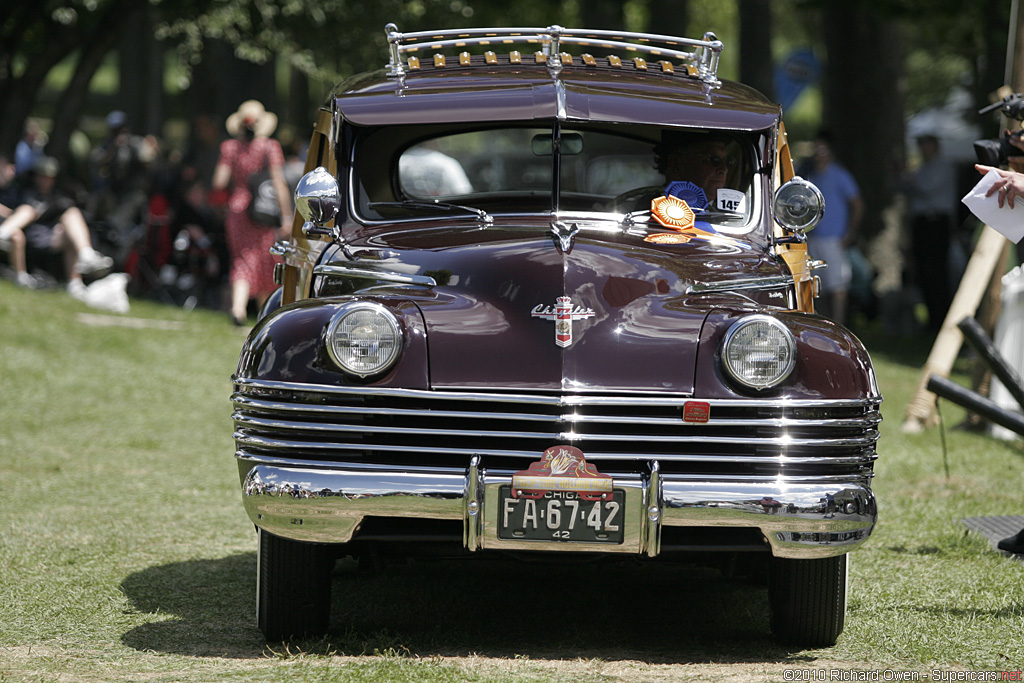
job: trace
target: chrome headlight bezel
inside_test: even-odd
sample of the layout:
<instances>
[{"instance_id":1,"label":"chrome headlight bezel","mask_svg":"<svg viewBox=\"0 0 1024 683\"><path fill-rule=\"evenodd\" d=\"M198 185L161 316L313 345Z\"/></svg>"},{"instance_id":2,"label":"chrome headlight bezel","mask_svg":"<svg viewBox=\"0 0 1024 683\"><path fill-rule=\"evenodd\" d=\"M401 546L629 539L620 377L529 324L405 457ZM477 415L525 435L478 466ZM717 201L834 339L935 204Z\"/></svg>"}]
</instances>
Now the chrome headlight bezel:
<instances>
[{"instance_id":1,"label":"chrome headlight bezel","mask_svg":"<svg viewBox=\"0 0 1024 683\"><path fill-rule=\"evenodd\" d=\"M745 388L761 391L777 387L788 379L796 364L797 357L796 340L791 330L784 324L772 316L761 314L755 314L743 318L735 322L726 333L722 343L720 358L722 367L726 375L732 380ZM751 356L756 352L773 354L771 361L776 366L769 374L754 372ZM749 335L758 330L769 333L769 343L773 337L778 342L774 348L755 349L751 347ZM746 350L736 345L747 344Z\"/></svg>"},{"instance_id":2,"label":"chrome headlight bezel","mask_svg":"<svg viewBox=\"0 0 1024 683\"><path fill-rule=\"evenodd\" d=\"M361 378L365 378L380 375L393 367L399 357L404 346L404 335L403 328L397 316L387 307L375 302L357 302L345 305L335 313L327 328L325 342L330 359L346 373ZM391 336L391 340L387 344L388 348L381 354L381 359L370 364L358 364L351 356L344 353L348 337L355 328L351 326L357 321L351 319L356 315L364 316L368 313L374 317L370 319L379 322L381 329Z\"/></svg>"},{"instance_id":3,"label":"chrome headlight bezel","mask_svg":"<svg viewBox=\"0 0 1024 683\"><path fill-rule=\"evenodd\" d=\"M825 209L825 200L820 190L812 183L798 176L794 177L777 190L773 202L773 212L776 222L786 231L803 234L810 231L818 224L824 215Z\"/></svg>"}]
</instances>

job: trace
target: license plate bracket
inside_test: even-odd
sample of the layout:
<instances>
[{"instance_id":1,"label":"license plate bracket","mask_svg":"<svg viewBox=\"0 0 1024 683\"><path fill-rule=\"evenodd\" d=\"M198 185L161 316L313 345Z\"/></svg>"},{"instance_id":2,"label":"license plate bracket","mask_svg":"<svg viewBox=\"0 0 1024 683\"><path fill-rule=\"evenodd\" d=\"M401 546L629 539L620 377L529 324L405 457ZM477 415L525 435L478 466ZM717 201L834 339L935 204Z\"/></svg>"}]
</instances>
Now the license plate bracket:
<instances>
[{"instance_id":1,"label":"license plate bracket","mask_svg":"<svg viewBox=\"0 0 1024 683\"><path fill-rule=\"evenodd\" d=\"M518 540L575 543L622 544L625 537L625 490L613 488L611 500L587 500L576 491L547 491L540 497L513 497L511 485L499 486L498 506L498 538L504 540Z\"/></svg>"}]
</instances>

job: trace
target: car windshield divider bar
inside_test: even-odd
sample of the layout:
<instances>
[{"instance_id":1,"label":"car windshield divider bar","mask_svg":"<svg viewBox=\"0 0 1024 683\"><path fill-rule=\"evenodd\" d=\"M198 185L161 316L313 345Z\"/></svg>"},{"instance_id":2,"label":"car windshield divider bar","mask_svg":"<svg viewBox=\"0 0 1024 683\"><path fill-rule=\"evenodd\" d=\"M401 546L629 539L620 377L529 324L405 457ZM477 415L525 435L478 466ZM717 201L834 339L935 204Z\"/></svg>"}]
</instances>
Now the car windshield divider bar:
<instances>
[{"instance_id":1,"label":"car windshield divider bar","mask_svg":"<svg viewBox=\"0 0 1024 683\"><path fill-rule=\"evenodd\" d=\"M719 85L717 71L723 44L714 33L706 32L702 40L658 34L588 29L572 29L559 26L450 29L433 31L399 32L395 24L391 23L384 27L390 50L390 60L387 66L389 76L405 76L402 59L405 55L426 50L440 50L453 47L486 46L496 47L522 44L538 46L547 58L547 65L553 68L561 68L560 51L563 45L621 50L686 62L695 68L700 79L711 85Z\"/></svg>"}]
</instances>

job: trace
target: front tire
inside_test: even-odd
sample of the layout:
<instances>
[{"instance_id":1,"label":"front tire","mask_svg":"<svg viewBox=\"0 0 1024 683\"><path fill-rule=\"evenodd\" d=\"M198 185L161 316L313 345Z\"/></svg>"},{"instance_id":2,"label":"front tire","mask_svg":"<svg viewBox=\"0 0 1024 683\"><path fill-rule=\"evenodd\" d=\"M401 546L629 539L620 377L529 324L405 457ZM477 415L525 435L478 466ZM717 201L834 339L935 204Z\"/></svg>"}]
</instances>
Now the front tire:
<instances>
[{"instance_id":1,"label":"front tire","mask_svg":"<svg viewBox=\"0 0 1024 683\"><path fill-rule=\"evenodd\" d=\"M848 555L820 559L803 559L771 558L769 575L769 600L771 612L771 632L780 643L805 647L828 647L835 644L844 627L846 607Z\"/></svg>"},{"instance_id":2,"label":"front tire","mask_svg":"<svg viewBox=\"0 0 1024 683\"><path fill-rule=\"evenodd\" d=\"M331 575L335 559L331 546L288 540L258 529L257 622L267 641L279 641L293 638L314 637L325 634L328 630L331 595Z\"/></svg>"}]
</instances>

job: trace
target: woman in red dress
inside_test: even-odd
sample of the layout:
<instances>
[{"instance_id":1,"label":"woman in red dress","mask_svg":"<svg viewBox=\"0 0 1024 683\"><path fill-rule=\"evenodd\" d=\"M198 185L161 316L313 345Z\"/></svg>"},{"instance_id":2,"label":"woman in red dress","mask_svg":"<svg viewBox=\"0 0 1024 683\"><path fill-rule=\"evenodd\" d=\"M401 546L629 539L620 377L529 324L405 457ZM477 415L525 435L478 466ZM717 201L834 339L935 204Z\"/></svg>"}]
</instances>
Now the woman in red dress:
<instances>
[{"instance_id":1,"label":"woman in red dress","mask_svg":"<svg viewBox=\"0 0 1024 683\"><path fill-rule=\"evenodd\" d=\"M269 112L257 100L247 100L226 120L226 128L233 137L221 143L219 160L213 177L213 189L217 191L228 190L225 224L227 243L230 257L229 278L231 285L231 316L236 325L242 325L246 323L248 301L254 297L260 307L274 289L273 274L275 260L269 251L277 238L287 239L290 235L292 220L291 204L283 172L284 156L279 142L269 137L277 126L277 116ZM280 227L264 226L250 218L248 211L252 198L249 186L250 176L260 172L268 167L282 215Z\"/></svg>"}]
</instances>

